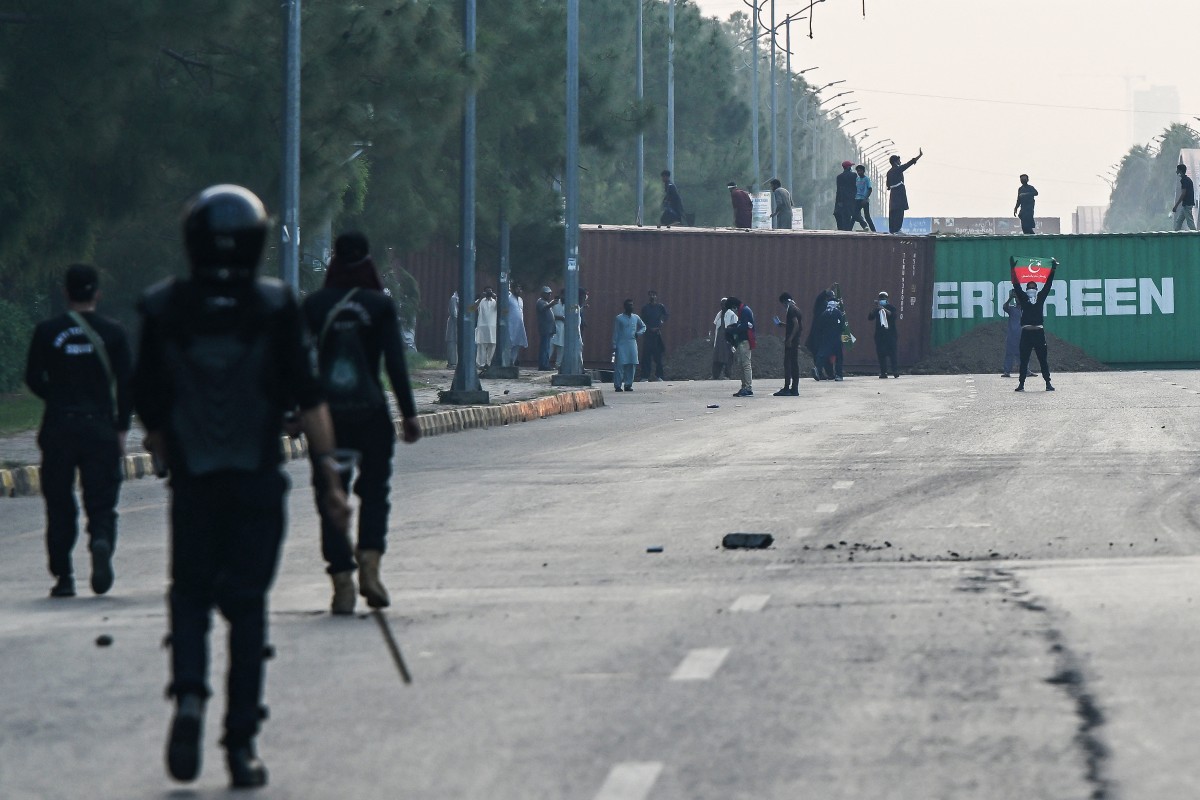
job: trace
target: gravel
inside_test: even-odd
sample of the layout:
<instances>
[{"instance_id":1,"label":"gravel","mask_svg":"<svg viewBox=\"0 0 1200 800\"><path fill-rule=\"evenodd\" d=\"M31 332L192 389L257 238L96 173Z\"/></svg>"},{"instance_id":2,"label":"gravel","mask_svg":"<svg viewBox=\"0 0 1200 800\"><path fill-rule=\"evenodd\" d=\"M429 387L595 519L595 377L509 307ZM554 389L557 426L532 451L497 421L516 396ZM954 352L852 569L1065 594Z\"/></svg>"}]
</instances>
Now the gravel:
<instances>
[{"instance_id":1,"label":"gravel","mask_svg":"<svg viewBox=\"0 0 1200 800\"><path fill-rule=\"evenodd\" d=\"M1007 320L977 326L962 336L934 350L923 360L906 371L916 374L974 374L999 373L1003 365ZM1108 371L1106 365L1090 357L1080 348L1055 336L1047 330L1046 337L1051 372L1079 372ZM1030 369L1038 372L1037 358L1035 353L1030 359Z\"/></svg>"}]
</instances>

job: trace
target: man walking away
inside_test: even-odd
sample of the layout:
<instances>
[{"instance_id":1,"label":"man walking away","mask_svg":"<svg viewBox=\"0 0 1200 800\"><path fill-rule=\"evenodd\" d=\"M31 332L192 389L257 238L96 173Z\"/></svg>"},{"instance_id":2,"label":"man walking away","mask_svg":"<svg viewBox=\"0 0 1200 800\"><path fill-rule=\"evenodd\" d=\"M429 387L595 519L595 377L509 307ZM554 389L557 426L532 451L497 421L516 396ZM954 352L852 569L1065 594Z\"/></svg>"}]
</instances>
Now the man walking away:
<instances>
[{"instance_id":1,"label":"man walking away","mask_svg":"<svg viewBox=\"0 0 1200 800\"><path fill-rule=\"evenodd\" d=\"M280 469L282 415L296 405L307 437L319 512L344 531L350 512L339 478L332 426L303 326L302 315L289 288L278 281L254 277L267 234L267 215L259 198L240 186L224 185L208 188L189 204L183 223L191 277L164 281L148 290L138 307L143 319L138 362L133 377L135 408L146 429L145 444L171 474L170 637L172 680L167 693L177 702L166 751L168 771L178 781L193 781L200 771L204 707L208 696L208 634L214 605L229 624L227 696L223 743L233 788L265 786L268 772L255 753L255 738L266 713L262 701L267 638L266 596L275 574L284 533L287 478Z\"/></svg>"},{"instance_id":2,"label":"man walking away","mask_svg":"<svg viewBox=\"0 0 1200 800\"><path fill-rule=\"evenodd\" d=\"M834 213L837 230L842 231L849 231L853 229L853 224L856 213L856 176L852 169L853 163L847 159L841 162L842 172L837 175Z\"/></svg>"},{"instance_id":3,"label":"man walking away","mask_svg":"<svg viewBox=\"0 0 1200 800\"><path fill-rule=\"evenodd\" d=\"M1011 369L1013 365L1019 363L1019 346L1022 332L1021 321L1023 311L1016 298L1018 291L1012 288L1009 298L1002 308L1008 318L1005 343L1005 352L1001 377L1011 377Z\"/></svg>"},{"instance_id":4,"label":"man walking away","mask_svg":"<svg viewBox=\"0 0 1200 800\"><path fill-rule=\"evenodd\" d=\"M119 324L95 312L100 297L98 272L89 265L75 264L66 270L65 291L69 311L37 325L28 352L25 379L31 391L45 402L38 443L42 452L41 483L47 514L46 540L50 572L57 580L49 596L63 598L75 596L72 551L78 537L78 510L74 490L77 470L82 491L92 563L91 586L96 595L108 592L114 581L112 558L116 540L117 504L122 473L121 463L132 412L130 385L132 358L126 334Z\"/></svg>"},{"instance_id":5,"label":"man walking away","mask_svg":"<svg viewBox=\"0 0 1200 800\"><path fill-rule=\"evenodd\" d=\"M890 359L892 377L899 378L897 355L897 331L898 315L897 310L888 300L889 294L885 291L880 291L876 305L869 313L868 319L875 322L874 338L880 369L880 379L888 378L888 363Z\"/></svg>"},{"instance_id":6,"label":"man walking away","mask_svg":"<svg viewBox=\"0 0 1200 800\"><path fill-rule=\"evenodd\" d=\"M753 202L748 192L737 187L735 183L731 182L726 185L729 190L734 214L734 227L741 229L748 229L752 228Z\"/></svg>"},{"instance_id":7,"label":"man walking away","mask_svg":"<svg viewBox=\"0 0 1200 800\"><path fill-rule=\"evenodd\" d=\"M646 326L641 318L633 313L634 307L632 299L626 299L623 304L623 312L614 319L612 344L614 356L614 391L633 391L633 382L638 360L637 337L646 332Z\"/></svg>"},{"instance_id":8,"label":"man walking away","mask_svg":"<svg viewBox=\"0 0 1200 800\"><path fill-rule=\"evenodd\" d=\"M353 615L355 604L354 570L359 569L359 592L373 609L391 604L380 576L380 563L386 547L395 430L380 377L380 364L385 368L402 416L404 442L413 443L421 436L394 303L384 292L364 234L352 232L338 236L323 288L305 299L301 310L317 348L319 371L329 408L338 447L359 452L360 460L353 491L360 498L357 547L353 551L345 531L328 520L321 520L322 551L333 586L331 614ZM342 491L349 491L351 475L349 469L340 476Z\"/></svg>"},{"instance_id":9,"label":"man walking away","mask_svg":"<svg viewBox=\"0 0 1200 800\"><path fill-rule=\"evenodd\" d=\"M656 292L652 290L648 292L648 301L641 310L641 317L647 329L644 340L645 359L641 365L641 380L649 380L653 364L654 381L664 381L664 363L665 345L661 331L669 315L665 306L658 301Z\"/></svg>"},{"instance_id":10,"label":"man walking away","mask_svg":"<svg viewBox=\"0 0 1200 800\"><path fill-rule=\"evenodd\" d=\"M726 329L730 344L735 349L741 380L741 388L733 397L746 397L753 396L752 385L752 352L756 344L756 335L754 327L754 316L751 308L735 297L729 297L726 301L726 308L737 313L737 320L734 325Z\"/></svg>"},{"instance_id":11,"label":"man walking away","mask_svg":"<svg viewBox=\"0 0 1200 800\"><path fill-rule=\"evenodd\" d=\"M675 185L671 179L671 171L663 170L660 175L665 193L662 202L662 213L659 224L666 227L683 222L684 210L681 197Z\"/></svg>"},{"instance_id":12,"label":"man walking away","mask_svg":"<svg viewBox=\"0 0 1200 800\"><path fill-rule=\"evenodd\" d=\"M775 324L785 326L784 347L784 387L773 396L798 396L799 368L799 344L802 327L802 318L798 308L792 297L789 293L784 292L778 297L779 301L784 307L784 320L775 317Z\"/></svg>"},{"instance_id":13,"label":"man walking away","mask_svg":"<svg viewBox=\"0 0 1200 800\"><path fill-rule=\"evenodd\" d=\"M1020 349L1019 382L1015 390L1023 393L1031 351L1036 351L1046 385L1046 391L1054 391L1051 380L1044 329L1044 306L1054 280L1058 263L1057 259L1051 259L1051 270L1045 284L1032 300L1020 287L1017 275L1015 258L1010 258L1011 278L1017 301L1022 308ZM1036 282L1029 281L1026 290L1036 290Z\"/></svg>"},{"instance_id":14,"label":"man walking away","mask_svg":"<svg viewBox=\"0 0 1200 800\"><path fill-rule=\"evenodd\" d=\"M793 208L792 197L788 189L784 188L778 178L772 178L769 182L772 192L772 207L771 218L772 228L790 230L792 226Z\"/></svg>"},{"instance_id":15,"label":"man walking away","mask_svg":"<svg viewBox=\"0 0 1200 800\"><path fill-rule=\"evenodd\" d=\"M539 341L538 360L538 370L547 372L550 368L551 342L555 334L555 319L553 309L552 291L549 286L542 286L541 295L535 303L535 313L537 321Z\"/></svg>"},{"instance_id":16,"label":"man walking away","mask_svg":"<svg viewBox=\"0 0 1200 800\"><path fill-rule=\"evenodd\" d=\"M1021 224L1023 234L1029 235L1035 233L1035 223L1034 210L1035 202L1038 192L1029 182L1029 177L1026 173L1019 176L1020 184L1017 193L1016 203L1014 207L1014 216L1018 216Z\"/></svg>"},{"instance_id":17,"label":"man walking away","mask_svg":"<svg viewBox=\"0 0 1200 800\"><path fill-rule=\"evenodd\" d=\"M899 234L902 230L905 213L909 208L904 177L904 173L907 169L916 164L923 155L923 150L919 149L918 155L902 165L900 156L894 155L889 157L890 168L886 174L885 183L889 193L889 231L893 234Z\"/></svg>"},{"instance_id":18,"label":"man walking away","mask_svg":"<svg viewBox=\"0 0 1200 800\"><path fill-rule=\"evenodd\" d=\"M1174 230L1179 231L1185 226L1193 232L1196 228L1193 218L1193 209L1195 205L1194 185L1192 179L1186 175L1187 169L1184 164L1179 164L1176 168L1180 186L1172 211L1174 215Z\"/></svg>"},{"instance_id":19,"label":"man walking away","mask_svg":"<svg viewBox=\"0 0 1200 800\"><path fill-rule=\"evenodd\" d=\"M870 211L870 199L873 192L873 184L870 178L866 174L866 166L861 164L856 167L855 190L855 214L852 222L856 222L862 226L862 230L876 231Z\"/></svg>"}]
</instances>

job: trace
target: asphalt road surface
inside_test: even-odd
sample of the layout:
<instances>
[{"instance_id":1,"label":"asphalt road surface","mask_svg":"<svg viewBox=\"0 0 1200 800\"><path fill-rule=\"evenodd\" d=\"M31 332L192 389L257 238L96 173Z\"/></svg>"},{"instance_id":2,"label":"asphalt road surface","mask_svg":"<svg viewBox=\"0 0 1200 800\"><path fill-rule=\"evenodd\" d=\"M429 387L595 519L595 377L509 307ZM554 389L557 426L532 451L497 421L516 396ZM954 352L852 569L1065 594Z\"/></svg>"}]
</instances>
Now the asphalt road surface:
<instances>
[{"instance_id":1,"label":"asphalt road surface","mask_svg":"<svg viewBox=\"0 0 1200 800\"><path fill-rule=\"evenodd\" d=\"M875 800L1194 798L1200 795L1198 655L1200 372L1061 374L1051 394L1033 377L1025 394L993 375L803 382L800 397L772 398L777 382L757 385L758 397L733 399L734 383L637 384L634 393L607 394L608 407L538 422L431 438L399 451L386 579L394 600L389 616L415 681L403 686L371 618L331 619L305 464L292 464L291 528L272 601L267 697L272 712L258 743L272 780L257 796L294 799L382 797L429 800ZM166 726L164 485L144 479L123 487L115 589L105 598L89 595L85 547L76 548L79 598L48 600L40 498L0 499L0 798L217 798L229 795L220 749L224 625L214 625L214 700L209 709L204 770L194 787L180 788L166 776L161 755ZM770 532L777 542L767 551L726 551L718 546L728 532Z\"/></svg>"}]
</instances>

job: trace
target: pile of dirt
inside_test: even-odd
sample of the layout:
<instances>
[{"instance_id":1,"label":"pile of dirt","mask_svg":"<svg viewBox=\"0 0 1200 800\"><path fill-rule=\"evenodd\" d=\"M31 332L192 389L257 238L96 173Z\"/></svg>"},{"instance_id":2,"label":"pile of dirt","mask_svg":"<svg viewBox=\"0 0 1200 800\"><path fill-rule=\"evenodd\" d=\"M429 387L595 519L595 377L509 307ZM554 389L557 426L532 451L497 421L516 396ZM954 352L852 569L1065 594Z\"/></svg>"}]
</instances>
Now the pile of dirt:
<instances>
[{"instance_id":1,"label":"pile of dirt","mask_svg":"<svg viewBox=\"0 0 1200 800\"><path fill-rule=\"evenodd\" d=\"M1003 365L1007 320L976 326L964 335L936 349L908 371L914 374L982 374L1000 372ZM1106 371L1109 367L1087 355L1082 349L1047 332L1048 356L1052 372L1079 372ZM1036 355L1031 355L1030 370L1038 370Z\"/></svg>"},{"instance_id":2,"label":"pile of dirt","mask_svg":"<svg viewBox=\"0 0 1200 800\"><path fill-rule=\"evenodd\" d=\"M708 338L698 338L671 351L664 360L664 371L667 378L673 380L704 380L711 379L713 345ZM760 336L757 341L752 360L755 379L783 379L783 339L777 336ZM813 366L813 361L806 349L802 347L799 354L800 376L807 376ZM730 375L736 370L736 363L732 363Z\"/></svg>"}]
</instances>

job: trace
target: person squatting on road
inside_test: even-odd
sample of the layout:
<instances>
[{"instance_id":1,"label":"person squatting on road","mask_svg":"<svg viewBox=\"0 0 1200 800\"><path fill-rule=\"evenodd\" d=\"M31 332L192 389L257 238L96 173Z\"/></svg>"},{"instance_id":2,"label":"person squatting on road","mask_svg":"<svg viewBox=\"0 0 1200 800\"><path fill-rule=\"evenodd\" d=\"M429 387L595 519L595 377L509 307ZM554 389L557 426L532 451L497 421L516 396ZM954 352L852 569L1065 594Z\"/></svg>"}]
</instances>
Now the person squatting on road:
<instances>
[{"instance_id":1,"label":"person squatting on road","mask_svg":"<svg viewBox=\"0 0 1200 800\"><path fill-rule=\"evenodd\" d=\"M734 311L737 315L737 320L734 325L726 327L726 333L729 343L735 351L741 380L741 388L733 397L742 397L753 396L752 385L753 380L752 365L752 351L756 345L756 335L754 325L754 316L751 308L735 297L727 297L725 304L727 310Z\"/></svg>"},{"instance_id":2,"label":"person squatting on road","mask_svg":"<svg viewBox=\"0 0 1200 800\"><path fill-rule=\"evenodd\" d=\"M1039 193L1029 182L1029 177L1026 173L1019 176L1020 185L1018 189L1013 214L1019 217L1023 234L1030 235L1035 233L1035 218L1034 214L1035 200Z\"/></svg>"},{"instance_id":3,"label":"person squatting on road","mask_svg":"<svg viewBox=\"0 0 1200 800\"><path fill-rule=\"evenodd\" d=\"M899 155L891 155L889 159L890 169L886 172L885 183L889 193L889 232L896 235L902 231L905 213L909 208L904 177L904 172L919 161L923 154L923 150L919 149L918 155L902 165Z\"/></svg>"},{"instance_id":4,"label":"person squatting on road","mask_svg":"<svg viewBox=\"0 0 1200 800\"><path fill-rule=\"evenodd\" d=\"M1012 287L1016 290L1016 299L1022 310L1021 323L1022 331L1020 341L1019 381L1015 391L1023 392L1031 351L1036 351L1046 385L1046 391L1054 391L1047 356L1047 348L1044 329L1044 305L1051 289L1059 262L1052 258L1050 273L1043 287L1032 299L1021 289L1017 275L1015 258L1010 258ZM1036 282L1029 281L1025 290L1035 290L1037 286Z\"/></svg>"},{"instance_id":5,"label":"person squatting on road","mask_svg":"<svg viewBox=\"0 0 1200 800\"><path fill-rule=\"evenodd\" d=\"M668 310L658 299L657 293L651 289L648 293L648 300L641 310L641 318L647 328L643 342L645 359L641 364L641 380L649 380L653 369L654 381L664 381L664 363L665 345L661 331L669 316Z\"/></svg>"},{"instance_id":6,"label":"person squatting on road","mask_svg":"<svg viewBox=\"0 0 1200 800\"><path fill-rule=\"evenodd\" d=\"M170 573L169 602L171 677L168 694L177 704L166 747L167 770L178 781L194 781L200 770L204 707L208 696L208 634L214 605L229 623L229 663L223 744L233 787L265 786L268 772L255 752L255 738L266 712L262 704L267 629L266 596L276 570L285 526L286 477L281 470L281 426L285 412L298 405L302 428L307 435L319 511L344 529L350 514L333 456L333 431L298 306L289 288L278 281L254 276L266 240L267 214L259 198L241 186L221 185L204 190L187 205L183 226L191 277L168 279L148 289L139 305L142 323L139 355L133 377L134 406L146 429L145 446L170 471Z\"/></svg>"},{"instance_id":7,"label":"person squatting on road","mask_svg":"<svg viewBox=\"0 0 1200 800\"><path fill-rule=\"evenodd\" d=\"M132 357L125 331L119 324L95 312L100 297L98 272L90 265L76 264L67 268L64 285L68 311L36 325L27 356L25 381L31 391L45 403L37 441L42 452L41 485L47 515L46 540L50 572L56 579L49 596L60 598L75 596L72 551L78 538L78 507L74 493L75 477L78 470L87 522L91 560L91 588L97 595L108 592L114 581L112 562L117 530L117 504L122 474L121 463L132 414L130 384Z\"/></svg>"},{"instance_id":8,"label":"person squatting on road","mask_svg":"<svg viewBox=\"0 0 1200 800\"><path fill-rule=\"evenodd\" d=\"M386 371L399 408L404 441L411 444L420 438L417 415L393 298L383 293L377 269L370 256L368 240L362 233L346 232L337 237L323 288L304 299L301 309L317 350L322 389L329 407L337 446L359 453L358 473L353 492L360 498L357 546L353 551L346 531L328 519L321 519L321 547L333 587L331 614L352 615L356 604L355 569L360 573L358 591L372 608L388 607L390 601L380 576L380 560L386 551L390 482L396 433L380 376L381 361ZM350 491L351 470L344 469L339 478L343 491Z\"/></svg>"},{"instance_id":9,"label":"person squatting on road","mask_svg":"<svg viewBox=\"0 0 1200 800\"><path fill-rule=\"evenodd\" d=\"M784 321L776 317L774 321L777 326L781 325L785 326L784 347L784 387L773 396L798 396L799 372L799 343L802 330L802 316L790 293L780 293L779 301L784 307Z\"/></svg>"},{"instance_id":10,"label":"person squatting on road","mask_svg":"<svg viewBox=\"0 0 1200 800\"><path fill-rule=\"evenodd\" d=\"M737 313L727 308L726 302L728 298L722 297L720 303L720 307L713 321L714 328L713 341L712 371L711 376L714 381L724 378L732 378L732 363L734 355L734 351L730 344L726 331L727 327L737 324Z\"/></svg>"},{"instance_id":11,"label":"person squatting on road","mask_svg":"<svg viewBox=\"0 0 1200 800\"><path fill-rule=\"evenodd\" d=\"M1023 310L1016 299L1019 292L1015 289L1011 289L1008 301L1001 308L1008 317L1005 342L1005 352L1001 377L1011 377L1011 369L1013 365L1019 364L1019 348L1022 330L1021 321Z\"/></svg>"},{"instance_id":12,"label":"person squatting on road","mask_svg":"<svg viewBox=\"0 0 1200 800\"><path fill-rule=\"evenodd\" d=\"M633 383L638 361L637 337L646 332L647 327L641 318L634 313L634 305L632 299L626 299L623 304L623 312L617 315L613 325L612 344L614 356L614 368L613 373L614 387L616 391L633 391Z\"/></svg>"},{"instance_id":13,"label":"person squatting on road","mask_svg":"<svg viewBox=\"0 0 1200 800\"><path fill-rule=\"evenodd\" d=\"M880 291L876 305L868 314L868 320L875 322L874 338L880 370L879 378L884 379L888 378L888 364L890 360L891 372L894 378L899 378L897 355L898 325L898 311L888 300L888 292Z\"/></svg>"}]
</instances>

